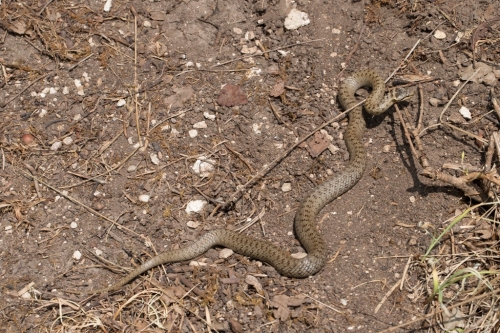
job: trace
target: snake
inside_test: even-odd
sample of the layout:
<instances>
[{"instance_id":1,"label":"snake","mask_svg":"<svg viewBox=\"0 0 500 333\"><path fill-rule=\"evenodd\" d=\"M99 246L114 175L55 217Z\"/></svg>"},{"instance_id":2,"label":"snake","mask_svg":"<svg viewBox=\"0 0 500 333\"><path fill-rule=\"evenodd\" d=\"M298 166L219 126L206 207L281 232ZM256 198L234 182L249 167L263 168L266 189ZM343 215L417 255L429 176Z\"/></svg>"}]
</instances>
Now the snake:
<instances>
[{"instance_id":1,"label":"snake","mask_svg":"<svg viewBox=\"0 0 500 333\"><path fill-rule=\"evenodd\" d=\"M219 246L231 249L238 254L265 262L274 267L279 274L292 278L305 278L316 274L325 266L327 259L327 247L325 242L317 228L316 218L320 211L328 204L351 189L362 177L367 165L366 151L362 139L366 124L362 111L362 107L355 98L355 92L362 87L368 87L372 89L364 104L364 108L370 115L380 115L397 102L409 99L412 93L404 89L395 89L386 94L386 87L382 78L372 69L357 71L348 77L339 84L338 97L341 107L345 110L353 109L348 115L349 122L344 134L344 138L349 155L349 162L344 170L328 179L313 189L311 193L299 204L294 221L294 230L298 239L307 253L305 257L295 258L287 251L269 242L226 229L214 229L201 236L191 244L184 248L166 251L150 259L138 266L127 275L111 286L90 292L95 294L108 292L117 290L152 268L164 264L191 260L202 255L212 247Z\"/></svg>"}]
</instances>

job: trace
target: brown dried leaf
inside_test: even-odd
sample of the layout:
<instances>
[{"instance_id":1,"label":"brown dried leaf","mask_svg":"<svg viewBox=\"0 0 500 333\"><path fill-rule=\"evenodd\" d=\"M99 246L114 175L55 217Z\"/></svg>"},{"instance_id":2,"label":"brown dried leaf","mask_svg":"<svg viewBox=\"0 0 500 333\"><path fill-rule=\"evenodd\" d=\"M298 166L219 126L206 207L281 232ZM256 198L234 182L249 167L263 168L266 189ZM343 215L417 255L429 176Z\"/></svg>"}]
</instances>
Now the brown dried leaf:
<instances>
[{"instance_id":1,"label":"brown dried leaf","mask_svg":"<svg viewBox=\"0 0 500 333\"><path fill-rule=\"evenodd\" d=\"M26 22L22 20L18 20L14 22L9 26L10 30L11 31L17 34L22 35L26 33L27 27Z\"/></svg>"},{"instance_id":2,"label":"brown dried leaf","mask_svg":"<svg viewBox=\"0 0 500 333\"><path fill-rule=\"evenodd\" d=\"M275 295L269 303L269 304L272 308L276 308L273 311L274 317L282 321L286 321L289 317L290 316L290 312L287 307L289 296L283 295Z\"/></svg>"},{"instance_id":3,"label":"brown dried leaf","mask_svg":"<svg viewBox=\"0 0 500 333\"><path fill-rule=\"evenodd\" d=\"M185 87L175 88L173 89L175 93L174 95L169 96L164 99L164 103L168 106L170 104L172 109L178 108L182 106L186 101L194 95L194 91L192 87L190 86L183 86Z\"/></svg>"},{"instance_id":4,"label":"brown dried leaf","mask_svg":"<svg viewBox=\"0 0 500 333\"><path fill-rule=\"evenodd\" d=\"M248 103L248 100L245 93L239 86L228 84L226 84L221 90L218 98L217 103L222 106L227 106L229 107L239 105L244 105Z\"/></svg>"},{"instance_id":5,"label":"brown dried leaf","mask_svg":"<svg viewBox=\"0 0 500 333\"><path fill-rule=\"evenodd\" d=\"M278 97L282 95L284 93L285 89L284 90L285 84L286 83L282 80L279 80L273 87L270 92L270 96L274 97Z\"/></svg>"},{"instance_id":6,"label":"brown dried leaf","mask_svg":"<svg viewBox=\"0 0 500 333\"><path fill-rule=\"evenodd\" d=\"M326 131L323 130L315 133L313 138L307 142L306 150L307 148L307 150L313 158L319 156L324 150L328 148L332 141L332 139L328 134Z\"/></svg>"}]
</instances>

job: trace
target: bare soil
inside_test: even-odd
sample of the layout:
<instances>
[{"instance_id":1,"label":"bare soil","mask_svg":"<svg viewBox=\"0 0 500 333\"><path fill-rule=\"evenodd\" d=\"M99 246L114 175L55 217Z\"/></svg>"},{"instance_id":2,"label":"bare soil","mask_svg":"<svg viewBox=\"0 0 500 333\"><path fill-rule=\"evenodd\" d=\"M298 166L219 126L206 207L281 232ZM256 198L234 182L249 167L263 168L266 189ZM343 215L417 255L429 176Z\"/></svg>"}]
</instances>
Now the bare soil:
<instances>
[{"instance_id":1,"label":"bare soil","mask_svg":"<svg viewBox=\"0 0 500 333\"><path fill-rule=\"evenodd\" d=\"M336 98L339 82L360 68L374 69L384 77L399 69L390 85L405 83L415 90L410 75L421 82L423 101L417 95L399 106L416 125L420 107L423 111L422 125L429 128L422 137L426 156L439 169L445 162L481 166L483 145L463 133L436 126L443 108L458 88L462 70L472 64L473 56L499 69L498 26L489 23L500 10L499 1L442 0L438 1L323 1L255 0L113 1L110 12L103 11L104 2L45 1L2 1L0 19L1 111L0 130L2 165L0 172L0 316L0 332L140 332L200 332L213 330L239 332L377 332L418 318L427 313L426 290L419 282L418 265L408 265L409 259L424 254L440 224L468 206L471 201L453 186L424 178L403 133L401 122L393 108L380 117L370 118L364 139L368 152L368 172L353 189L327 206L318 217L319 228L328 245L329 264L318 274L304 280L282 277L270 266L236 254L220 259L220 248L212 249L193 263L183 262L152 269L116 293L91 299L71 292L97 289L116 282L130 268L167 249L183 247L211 228L234 228L262 213L261 219L244 232L298 253L301 249L293 233L293 214L303 198L317 185L346 166L348 155L342 136L347 122L345 118L325 127L335 147L314 158L304 147L295 149L245 193L229 210L221 207L239 187L305 135L341 112ZM498 76L491 82L468 82L446 114L448 120L485 139L499 125L496 116L481 117L490 110L490 88L498 92ZM240 86L245 96L233 106L221 106L217 99L224 84ZM283 22L293 7L308 14L311 23L295 30L286 29ZM216 167L203 178L191 168L203 156ZM200 213L188 214L185 207L192 200L208 201ZM396 332L427 331L425 320L403 327ZM457 112L463 105L473 113L470 121ZM284 92L273 93L280 81L284 82ZM472 39L484 41L472 52ZM436 29L445 35L436 39Z\"/></svg>"}]
</instances>

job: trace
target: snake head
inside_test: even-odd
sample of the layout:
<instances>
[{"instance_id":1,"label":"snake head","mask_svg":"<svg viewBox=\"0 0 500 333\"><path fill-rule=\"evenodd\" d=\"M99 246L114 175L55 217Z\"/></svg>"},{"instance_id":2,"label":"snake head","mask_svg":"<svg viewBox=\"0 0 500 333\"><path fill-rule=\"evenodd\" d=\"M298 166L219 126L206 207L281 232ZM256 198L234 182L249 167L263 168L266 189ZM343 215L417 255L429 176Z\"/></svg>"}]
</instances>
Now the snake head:
<instances>
[{"instance_id":1,"label":"snake head","mask_svg":"<svg viewBox=\"0 0 500 333\"><path fill-rule=\"evenodd\" d=\"M401 88L396 88L393 92L393 97L392 95L394 103L408 100L414 95L414 91L412 90Z\"/></svg>"}]
</instances>

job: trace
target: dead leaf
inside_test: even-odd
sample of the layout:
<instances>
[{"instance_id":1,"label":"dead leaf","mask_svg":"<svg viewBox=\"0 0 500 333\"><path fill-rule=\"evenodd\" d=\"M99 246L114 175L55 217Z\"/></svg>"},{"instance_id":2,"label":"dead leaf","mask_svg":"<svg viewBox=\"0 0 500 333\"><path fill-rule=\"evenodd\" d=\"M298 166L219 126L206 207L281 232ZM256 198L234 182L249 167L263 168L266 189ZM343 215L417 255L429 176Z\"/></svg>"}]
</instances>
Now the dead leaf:
<instances>
[{"instance_id":1,"label":"dead leaf","mask_svg":"<svg viewBox=\"0 0 500 333\"><path fill-rule=\"evenodd\" d=\"M300 295L296 295L289 298L287 302L287 305L293 307L297 307L303 304L303 303L310 302L309 298L306 295L302 294L298 294Z\"/></svg>"},{"instance_id":2,"label":"dead leaf","mask_svg":"<svg viewBox=\"0 0 500 333\"><path fill-rule=\"evenodd\" d=\"M251 275L247 275L245 279L245 282L250 285L254 287L257 291L258 293L262 295L263 293L263 289L262 285L258 279L255 276Z\"/></svg>"},{"instance_id":3,"label":"dead leaf","mask_svg":"<svg viewBox=\"0 0 500 333\"><path fill-rule=\"evenodd\" d=\"M315 133L313 138L307 142L306 150L307 148L307 150L313 158L319 156L323 151L329 147L331 143L333 138L330 136L328 134L325 130L321 130L321 131Z\"/></svg>"},{"instance_id":4,"label":"dead leaf","mask_svg":"<svg viewBox=\"0 0 500 333\"><path fill-rule=\"evenodd\" d=\"M282 95L284 93L285 89L284 90L285 84L286 83L282 80L279 80L273 87L270 92L270 96L274 97L278 97Z\"/></svg>"},{"instance_id":5,"label":"dead leaf","mask_svg":"<svg viewBox=\"0 0 500 333\"><path fill-rule=\"evenodd\" d=\"M463 313L457 308L454 308L450 310L452 311L444 311L443 314L443 325L446 330L449 331L453 330L457 328L465 328L465 322L464 318L467 316Z\"/></svg>"},{"instance_id":6,"label":"dead leaf","mask_svg":"<svg viewBox=\"0 0 500 333\"><path fill-rule=\"evenodd\" d=\"M11 31L17 34L22 35L26 33L27 28L26 23L22 20L18 20L12 23L9 27Z\"/></svg>"},{"instance_id":7,"label":"dead leaf","mask_svg":"<svg viewBox=\"0 0 500 333\"><path fill-rule=\"evenodd\" d=\"M239 86L227 84L221 89L218 99L217 97L217 103L222 106L226 106L230 107L238 105L244 105L248 103L248 100L245 93Z\"/></svg>"},{"instance_id":8,"label":"dead leaf","mask_svg":"<svg viewBox=\"0 0 500 333\"><path fill-rule=\"evenodd\" d=\"M172 109L182 107L185 102L194 95L194 91L192 87L190 86L183 86L185 87L175 88L173 89L175 93L174 95L169 96L164 99L164 103L168 106L170 104Z\"/></svg>"},{"instance_id":9,"label":"dead leaf","mask_svg":"<svg viewBox=\"0 0 500 333\"><path fill-rule=\"evenodd\" d=\"M290 312L287 307L289 296L283 295L275 295L269 303L270 307L275 308L275 310L273 310L274 317L282 321L286 321L289 317L290 316Z\"/></svg>"}]
</instances>

